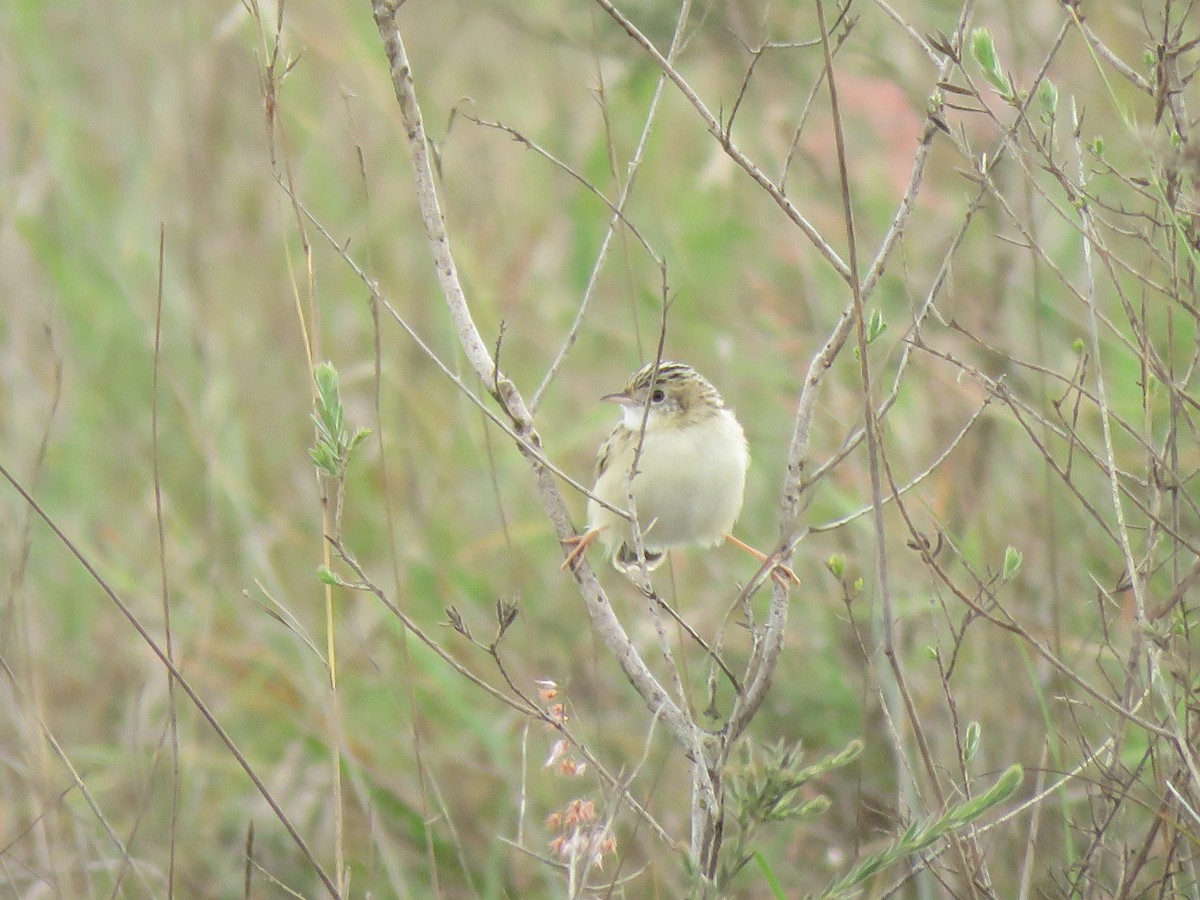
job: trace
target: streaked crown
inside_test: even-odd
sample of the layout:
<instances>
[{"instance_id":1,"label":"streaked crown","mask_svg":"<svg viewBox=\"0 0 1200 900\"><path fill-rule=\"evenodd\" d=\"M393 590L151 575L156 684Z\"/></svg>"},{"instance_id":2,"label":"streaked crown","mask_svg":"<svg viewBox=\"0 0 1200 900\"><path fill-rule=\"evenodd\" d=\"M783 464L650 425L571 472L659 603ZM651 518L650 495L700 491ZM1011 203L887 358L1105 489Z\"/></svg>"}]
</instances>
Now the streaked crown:
<instances>
[{"instance_id":1,"label":"streaked crown","mask_svg":"<svg viewBox=\"0 0 1200 900\"><path fill-rule=\"evenodd\" d=\"M692 416L707 411L715 412L724 409L724 402L716 388L706 379L690 366L679 362L663 361L656 366L653 361L635 372L620 393L609 395L605 399L614 400L628 407L644 407L648 401L652 411L657 408L668 414L688 414Z\"/></svg>"}]
</instances>

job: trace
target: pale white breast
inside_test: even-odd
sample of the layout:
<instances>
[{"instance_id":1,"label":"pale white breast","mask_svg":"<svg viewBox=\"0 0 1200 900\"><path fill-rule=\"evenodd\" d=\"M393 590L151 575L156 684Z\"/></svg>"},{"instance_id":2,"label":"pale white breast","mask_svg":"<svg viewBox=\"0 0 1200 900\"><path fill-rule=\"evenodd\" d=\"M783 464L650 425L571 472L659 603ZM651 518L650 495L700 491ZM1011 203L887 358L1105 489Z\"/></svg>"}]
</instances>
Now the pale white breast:
<instances>
[{"instance_id":1,"label":"pale white breast","mask_svg":"<svg viewBox=\"0 0 1200 900\"><path fill-rule=\"evenodd\" d=\"M742 506L749 454L742 428L730 410L722 409L713 417L687 427L648 428L632 490L647 550L658 551L682 544L715 545L731 530ZM593 492L621 510L627 507L628 479L633 450L611 460L608 468L597 482ZM593 502L589 502L589 526L605 528L600 537L609 548L631 540L629 523ZM636 413L635 428L641 425L640 410L624 409L625 416Z\"/></svg>"}]
</instances>

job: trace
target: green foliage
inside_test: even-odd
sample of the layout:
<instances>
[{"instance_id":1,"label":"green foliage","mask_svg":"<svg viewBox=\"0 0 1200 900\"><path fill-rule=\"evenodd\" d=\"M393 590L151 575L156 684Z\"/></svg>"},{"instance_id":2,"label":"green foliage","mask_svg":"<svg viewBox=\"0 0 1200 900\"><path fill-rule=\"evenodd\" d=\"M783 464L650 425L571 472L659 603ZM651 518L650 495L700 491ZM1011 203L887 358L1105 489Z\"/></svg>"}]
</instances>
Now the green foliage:
<instances>
[{"instance_id":1,"label":"green foliage","mask_svg":"<svg viewBox=\"0 0 1200 900\"><path fill-rule=\"evenodd\" d=\"M1016 99L1010 78L1003 71L991 32L986 28L978 27L972 30L970 37L970 50L973 57L988 81L1004 99L1011 102Z\"/></svg>"},{"instance_id":2,"label":"green foliage","mask_svg":"<svg viewBox=\"0 0 1200 900\"><path fill-rule=\"evenodd\" d=\"M722 868L719 883L726 884L754 857L759 828L769 823L797 822L827 811L830 801L821 794L800 800L797 795L808 783L821 776L848 765L859 757L863 750L862 742L854 739L839 753L829 755L810 765L804 766L800 745L781 742L759 753L748 743L743 744L745 759L741 767L729 773L727 783L729 809L735 828L735 839L727 862ZM759 866L769 872L764 860Z\"/></svg>"},{"instance_id":3,"label":"green foliage","mask_svg":"<svg viewBox=\"0 0 1200 900\"><path fill-rule=\"evenodd\" d=\"M1003 578L1008 581L1015 576L1020 570L1023 560L1023 553L1015 547L1009 545L1005 551L1003 566Z\"/></svg>"},{"instance_id":4,"label":"green foliage","mask_svg":"<svg viewBox=\"0 0 1200 900\"><path fill-rule=\"evenodd\" d=\"M762 853L756 850L753 854L753 857L764 877L771 891L771 895L778 900L785 900L786 894L778 878Z\"/></svg>"},{"instance_id":5,"label":"green foliage","mask_svg":"<svg viewBox=\"0 0 1200 900\"><path fill-rule=\"evenodd\" d=\"M865 331L866 344L869 346L882 336L887 329L887 325L880 310L876 308L872 310L866 326ZM855 346L854 351L855 360L859 358L859 351Z\"/></svg>"},{"instance_id":6,"label":"green foliage","mask_svg":"<svg viewBox=\"0 0 1200 900\"><path fill-rule=\"evenodd\" d=\"M1045 78L1038 84L1037 97L1043 123L1052 124L1056 118L1058 106L1058 90L1055 84L1049 78Z\"/></svg>"},{"instance_id":7,"label":"green foliage","mask_svg":"<svg viewBox=\"0 0 1200 900\"><path fill-rule=\"evenodd\" d=\"M315 409L312 415L317 431L316 442L309 452L317 468L332 478L343 479L350 455L370 434L369 429L359 428L351 435L344 426L345 411L340 396L338 373L331 363L326 362L317 366L314 372L316 390Z\"/></svg>"},{"instance_id":8,"label":"green foliage","mask_svg":"<svg viewBox=\"0 0 1200 900\"><path fill-rule=\"evenodd\" d=\"M964 764L970 763L973 759L979 747L981 734L981 726L976 720L969 723L964 736L962 758Z\"/></svg>"},{"instance_id":9,"label":"green foliage","mask_svg":"<svg viewBox=\"0 0 1200 900\"><path fill-rule=\"evenodd\" d=\"M881 337L887 329L887 325L880 309L876 308L872 310L867 326L866 333L867 344L871 344Z\"/></svg>"},{"instance_id":10,"label":"green foliage","mask_svg":"<svg viewBox=\"0 0 1200 900\"><path fill-rule=\"evenodd\" d=\"M1013 795L1023 782L1023 768L1017 764L1007 769L989 790L975 798L950 807L939 816L912 824L887 848L866 858L844 876L833 883L817 897L835 899L855 897L882 872L913 854L921 852L960 829L974 822Z\"/></svg>"}]
</instances>

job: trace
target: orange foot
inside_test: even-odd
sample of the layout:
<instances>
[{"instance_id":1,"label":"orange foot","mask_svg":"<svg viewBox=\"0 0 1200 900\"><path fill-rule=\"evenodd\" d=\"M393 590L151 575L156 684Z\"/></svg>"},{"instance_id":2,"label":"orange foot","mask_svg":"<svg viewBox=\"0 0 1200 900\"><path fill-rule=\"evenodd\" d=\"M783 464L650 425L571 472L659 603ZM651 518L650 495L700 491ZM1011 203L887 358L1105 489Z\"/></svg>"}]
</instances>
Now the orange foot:
<instances>
[{"instance_id":1,"label":"orange foot","mask_svg":"<svg viewBox=\"0 0 1200 900\"><path fill-rule=\"evenodd\" d=\"M789 581L797 585L801 583L799 578L790 567L776 563L772 570L772 578L783 587L787 587ZM730 534L725 535L727 541L751 555L761 563L766 563L770 557Z\"/></svg>"},{"instance_id":2,"label":"orange foot","mask_svg":"<svg viewBox=\"0 0 1200 900\"><path fill-rule=\"evenodd\" d=\"M601 529L591 529L582 534L565 539L561 542L572 547L561 566L561 571L572 570L583 555L588 547L600 533Z\"/></svg>"}]
</instances>

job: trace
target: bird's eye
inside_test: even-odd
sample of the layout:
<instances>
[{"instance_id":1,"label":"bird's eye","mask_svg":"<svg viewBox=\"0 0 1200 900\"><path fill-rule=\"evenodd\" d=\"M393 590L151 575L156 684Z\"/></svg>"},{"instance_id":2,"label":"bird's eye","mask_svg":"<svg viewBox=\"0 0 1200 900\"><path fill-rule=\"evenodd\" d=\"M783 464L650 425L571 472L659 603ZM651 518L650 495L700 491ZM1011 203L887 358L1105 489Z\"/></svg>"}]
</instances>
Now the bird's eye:
<instances>
[{"instance_id":1,"label":"bird's eye","mask_svg":"<svg viewBox=\"0 0 1200 900\"><path fill-rule=\"evenodd\" d=\"M655 389L651 395L651 401L654 403L658 403L662 402L665 398L665 392L661 389Z\"/></svg>"}]
</instances>

